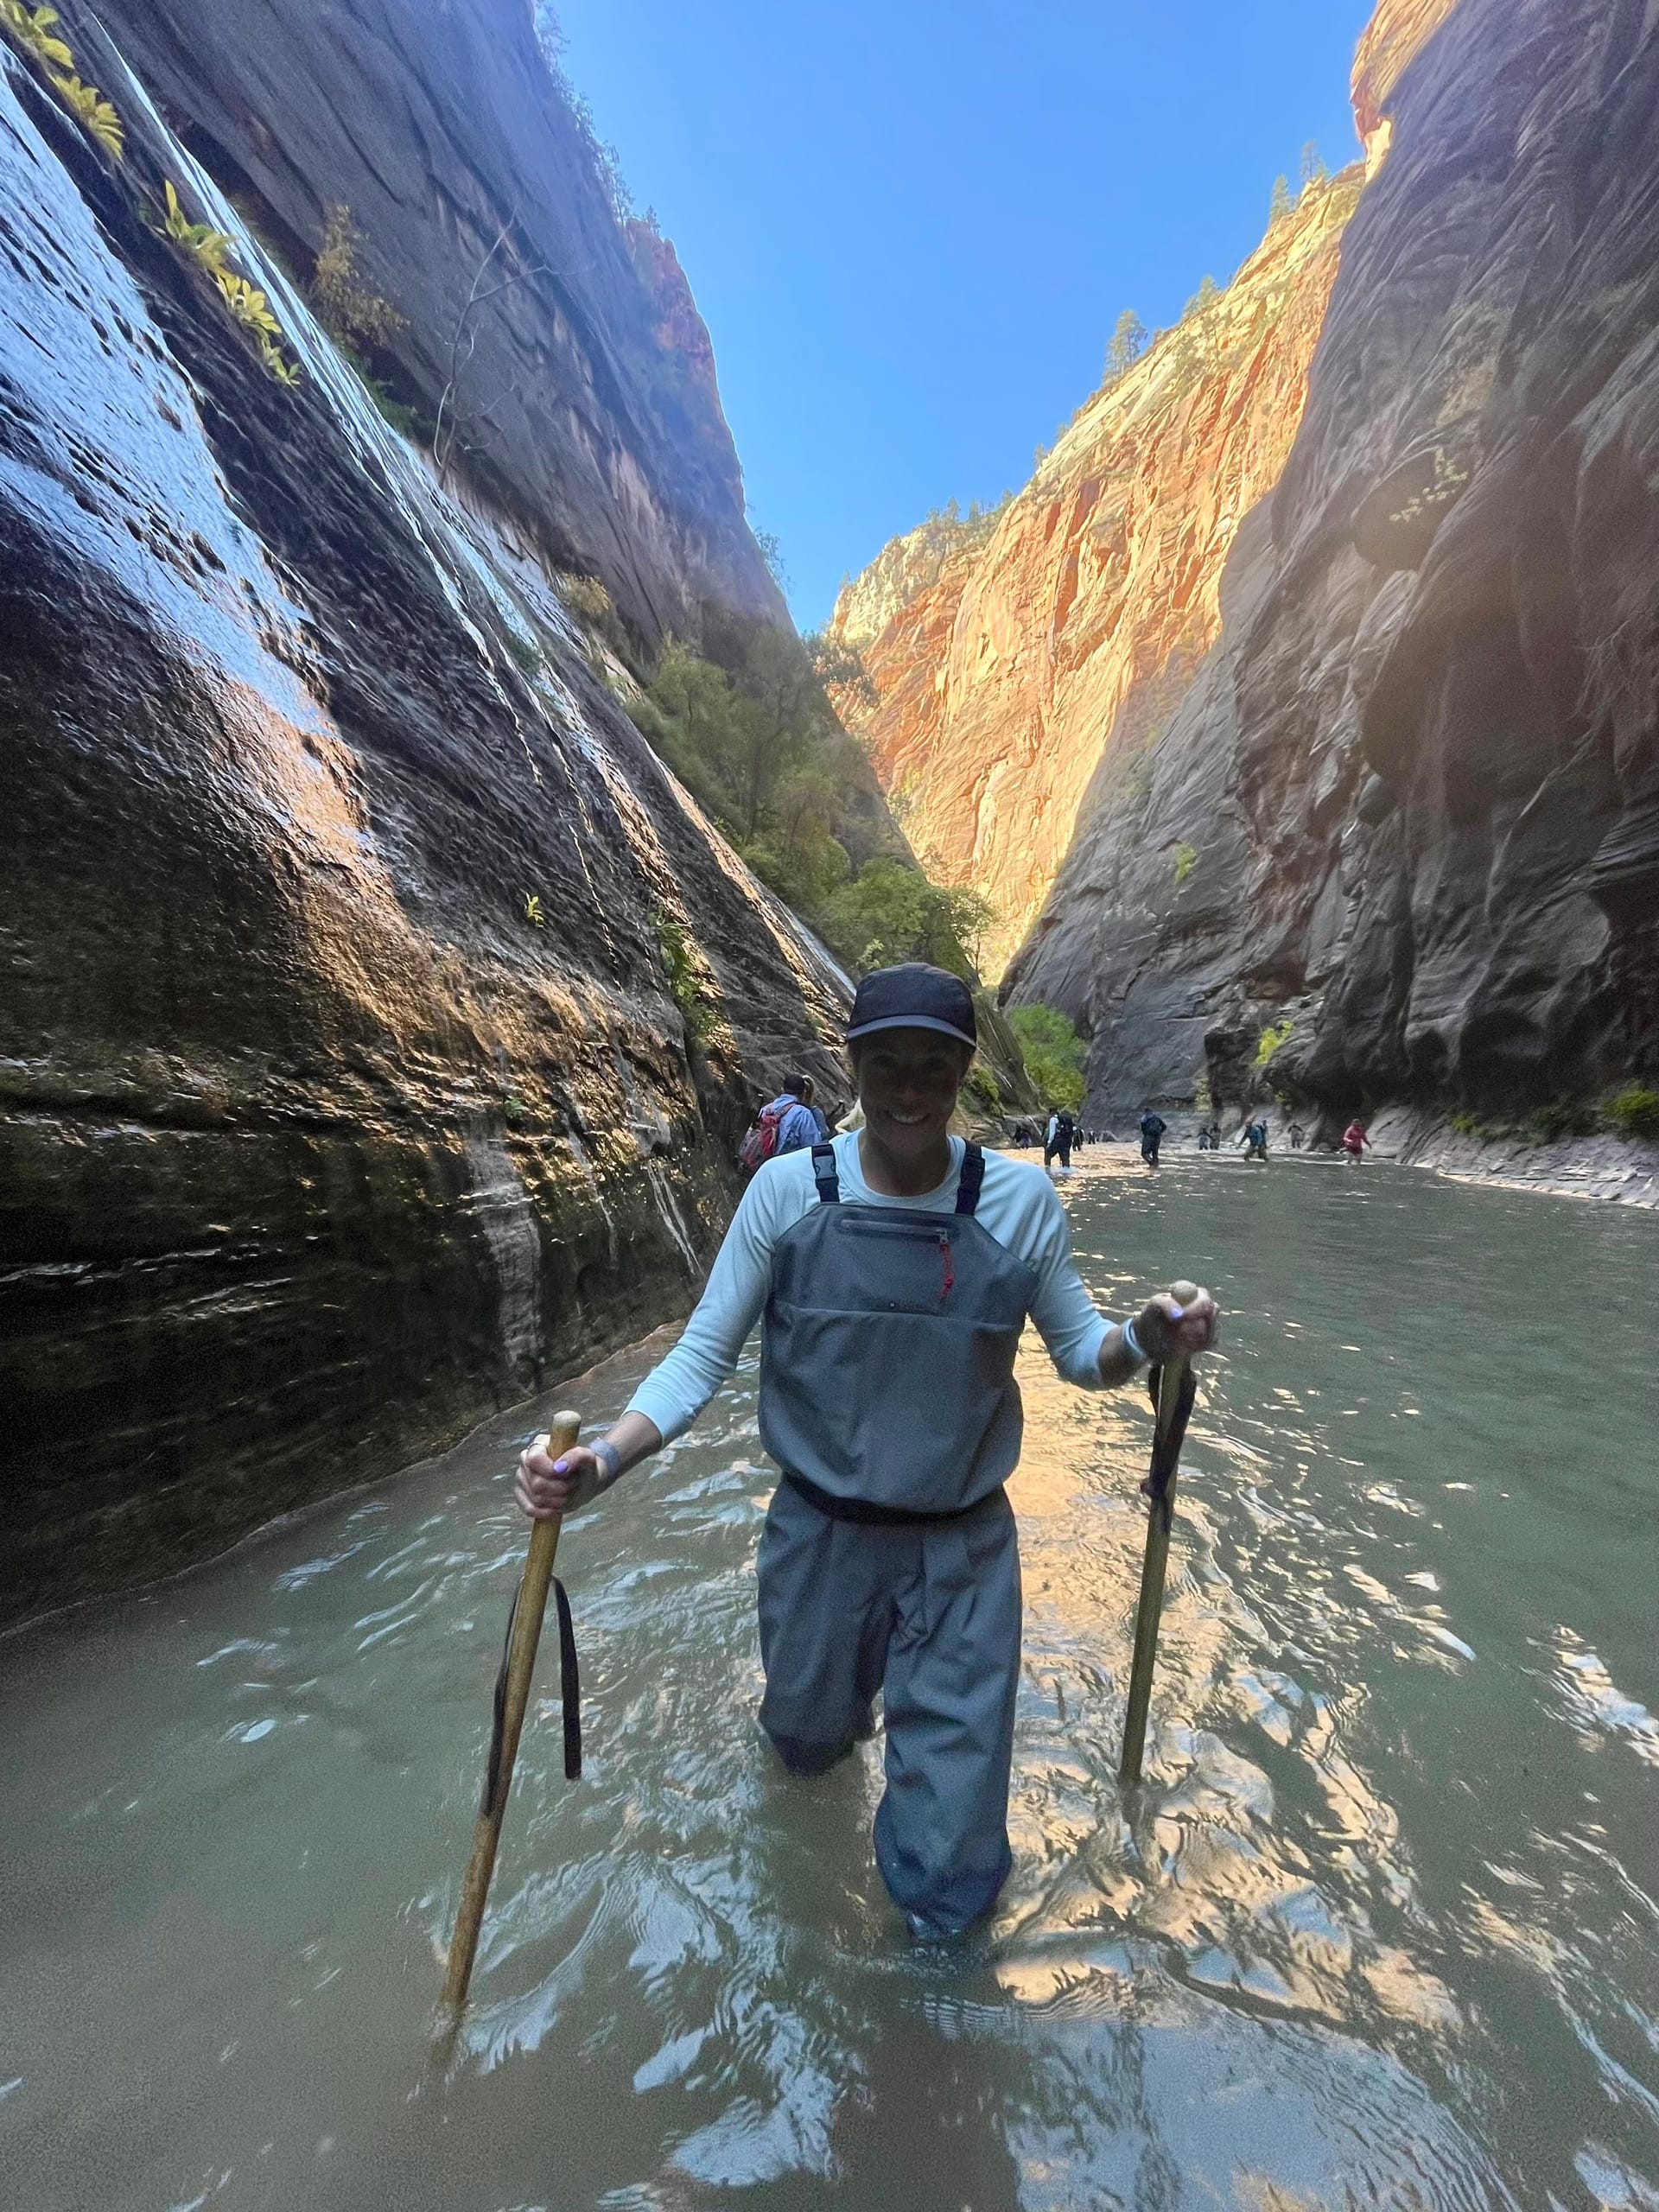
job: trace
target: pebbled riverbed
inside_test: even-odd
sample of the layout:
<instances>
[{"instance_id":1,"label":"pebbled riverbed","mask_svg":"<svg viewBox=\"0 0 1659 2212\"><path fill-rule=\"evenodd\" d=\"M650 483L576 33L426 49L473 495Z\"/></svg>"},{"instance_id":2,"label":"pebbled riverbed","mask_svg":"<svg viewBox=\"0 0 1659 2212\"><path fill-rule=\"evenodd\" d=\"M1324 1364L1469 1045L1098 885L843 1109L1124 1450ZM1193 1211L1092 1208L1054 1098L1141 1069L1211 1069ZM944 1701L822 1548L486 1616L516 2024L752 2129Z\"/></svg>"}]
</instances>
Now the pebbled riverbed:
<instances>
[{"instance_id":1,"label":"pebbled riverbed","mask_svg":"<svg viewBox=\"0 0 1659 2212\"><path fill-rule=\"evenodd\" d=\"M38 2212L354 2208L466 2212L706 2207L1274 2212L1362 2205L1450 2212L1659 2205L1659 1660L1654 1633L1659 1465L1652 1353L1659 1221L1337 1162L1173 1159L1154 1181L1121 1146L1090 1151L1065 1187L1085 1274L1109 1309L1180 1271L1210 1281L1230 1311L1187 1443L1145 1791L1125 1806L1113 1781L1143 1523L1145 1399L1073 1393L1027 1348L1027 1454L1015 1485L1027 1575L1026 1677L1014 1752L1014 1875L983 1941L944 1957L903 1941L868 1853L880 1745L815 1783L786 1783L754 1733L753 1554L772 1478L757 1449L752 1358L694 1433L566 1532L563 1560L585 1663L588 1775L563 1783L555 1707L532 1707L464 2041L446 2071L428 2060L426 2036L474 1805L499 1642L523 1543L509 1479L519 1441L566 1397L607 1418L650 1359L642 1348L389 1485L270 1531L208 1569L0 1643L7 1908L0 1931L0 2158L7 2201Z\"/></svg>"}]
</instances>

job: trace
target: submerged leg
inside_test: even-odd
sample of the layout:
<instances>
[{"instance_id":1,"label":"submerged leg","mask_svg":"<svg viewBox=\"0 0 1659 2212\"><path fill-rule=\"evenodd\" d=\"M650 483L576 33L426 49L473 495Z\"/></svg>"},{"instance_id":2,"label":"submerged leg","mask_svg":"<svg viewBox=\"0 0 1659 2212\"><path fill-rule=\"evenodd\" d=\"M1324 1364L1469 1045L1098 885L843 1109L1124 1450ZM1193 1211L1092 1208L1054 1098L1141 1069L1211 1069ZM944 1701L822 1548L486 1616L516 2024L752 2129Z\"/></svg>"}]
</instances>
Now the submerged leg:
<instances>
[{"instance_id":1,"label":"submerged leg","mask_svg":"<svg viewBox=\"0 0 1659 2212\"><path fill-rule=\"evenodd\" d=\"M1011 1867L1007 1808L1020 1644L1020 1589L1016 1526L1005 1499L980 1519L918 1537L916 1579L901 1591L884 1682L887 1786L875 1822L875 1853L886 1885L918 1933L946 1936L959 1933L991 1909Z\"/></svg>"},{"instance_id":2,"label":"submerged leg","mask_svg":"<svg viewBox=\"0 0 1659 2212\"><path fill-rule=\"evenodd\" d=\"M883 1535L831 1520L781 1482L769 1508L758 1562L761 1654L766 1684L760 1713L761 1725L791 1772L813 1775L825 1770L874 1731L872 1703L881 1680L892 1614L878 1539Z\"/></svg>"}]
</instances>

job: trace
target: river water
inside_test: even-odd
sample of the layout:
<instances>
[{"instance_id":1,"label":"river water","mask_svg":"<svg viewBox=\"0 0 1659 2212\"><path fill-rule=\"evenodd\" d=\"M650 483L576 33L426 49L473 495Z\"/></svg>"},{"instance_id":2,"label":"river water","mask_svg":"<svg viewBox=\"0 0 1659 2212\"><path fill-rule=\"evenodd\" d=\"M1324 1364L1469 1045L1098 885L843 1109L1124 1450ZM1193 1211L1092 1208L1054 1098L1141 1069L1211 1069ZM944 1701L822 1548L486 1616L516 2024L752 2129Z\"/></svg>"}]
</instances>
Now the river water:
<instances>
[{"instance_id":1,"label":"river water","mask_svg":"<svg viewBox=\"0 0 1659 2212\"><path fill-rule=\"evenodd\" d=\"M756 1736L753 1560L772 1476L758 1452L752 1357L692 1435L566 1531L563 1560L585 1660L588 1773L563 1782L556 1707L533 1703L465 2032L446 2064L428 2036L474 1807L498 1646L523 1544L509 1480L518 1444L567 1395L595 1421L619 1409L651 1354L642 1347L385 1487L273 1529L205 1571L0 1643L6 1908L0 1955L0 2196L29 2212L357 2208L479 2212L718 2206L1127 2210L1659 2206L1659 1652L1655 1637L1659 1462L1651 1351L1659 1217L1332 1163L1176 1158L1154 1179L1120 1147L1090 1151L1065 1187L1085 1275L1108 1310L1183 1271L1211 1282L1230 1313L1188 1437L1145 1788L1126 1804L1114 1782L1142 1528L1145 1400L1072 1392L1027 1344L1027 1454L1017 1480L1027 1607L1012 1815L1017 1869L984 1937L954 1954L912 1948L887 1904L868 1851L879 1744L816 1783L785 1781Z\"/></svg>"}]
</instances>

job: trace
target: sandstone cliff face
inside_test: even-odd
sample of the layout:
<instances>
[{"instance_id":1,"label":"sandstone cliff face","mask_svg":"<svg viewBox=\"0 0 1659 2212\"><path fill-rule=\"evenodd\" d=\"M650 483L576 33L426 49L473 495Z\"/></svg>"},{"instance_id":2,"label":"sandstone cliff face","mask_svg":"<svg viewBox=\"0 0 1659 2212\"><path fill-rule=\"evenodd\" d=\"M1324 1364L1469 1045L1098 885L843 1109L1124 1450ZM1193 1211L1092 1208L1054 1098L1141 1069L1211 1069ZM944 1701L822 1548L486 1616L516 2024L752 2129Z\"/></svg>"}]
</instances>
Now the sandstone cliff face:
<instances>
[{"instance_id":1,"label":"sandstone cliff face","mask_svg":"<svg viewBox=\"0 0 1659 2212\"><path fill-rule=\"evenodd\" d=\"M238 234L239 261L269 291L305 381L292 392L272 382L202 274L149 226L170 177L200 216L235 233L238 221L75 9L65 27L127 121L127 161L113 167L6 48L0 56L0 1498L6 1521L0 1618L181 1560L302 1499L397 1465L488 1409L679 1307L731 1200L730 1157L754 1093L835 1030L844 982L706 827L615 707L532 543L477 498L464 506L382 422L276 270ZM676 584L667 493L635 471L637 498L611 525L652 594ZM700 1007L667 964L677 931L702 982Z\"/></svg>"},{"instance_id":2,"label":"sandstone cliff face","mask_svg":"<svg viewBox=\"0 0 1659 2212\"><path fill-rule=\"evenodd\" d=\"M953 633L966 587L988 535L984 527L934 521L889 543L871 565L839 593L830 628L861 656L877 703L848 688L835 696L842 721L863 740L889 804L925 866L938 880L973 881L972 871L950 848L950 830L934 819L945 784L945 694ZM1000 938L988 966L994 975L1000 953Z\"/></svg>"},{"instance_id":3,"label":"sandstone cliff face","mask_svg":"<svg viewBox=\"0 0 1659 2212\"><path fill-rule=\"evenodd\" d=\"M252 198L263 224L299 266L310 267L332 204L346 204L367 242L365 274L408 320L389 347L399 389L433 418L448 386L463 464L543 540L556 560L596 572L647 641L669 630L696 636L701 601L781 622L784 606L745 524L741 472L718 400L711 346L671 247L640 226L619 224L540 60L527 0L113 0L98 11L167 114L227 191ZM469 313L474 287L493 297Z\"/></svg>"},{"instance_id":4,"label":"sandstone cliff face","mask_svg":"<svg viewBox=\"0 0 1659 2212\"><path fill-rule=\"evenodd\" d=\"M1009 983L1014 994L1070 1004L1093 1032L1092 1093L1103 1111L1153 1095L1190 1099L1201 1071L1227 1096L1246 1095L1266 1027L1293 1025L1265 1079L1335 1114L1388 1102L1499 1111L1595 1090L1654 1067L1659 1014L1659 30L1649 11L1584 0L1464 0L1441 21L1403 6L1387 10L1376 38L1430 31L1403 69L1360 79L1392 87L1392 148L1350 225L1300 435L1278 493L1240 535L1224 591L1224 632L1157 748L1142 791L1097 781L1065 868Z\"/></svg>"},{"instance_id":5,"label":"sandstone cliff face","mask_svg":"<svg viewBox=\"0 0 1659 2212\"><path fill-rule=\"evenodd\" d=\"M1009 952L1027 936L1069 847L1082 798L1103 757L1135 777L1220 627L1219 578L1242 519L1278 480L1301 415L1307 372L1358 185L1352 173L1306 193L1211 308L1161 338L1121 380L1092 397L989 533L930 543L925 531L896 542L838 601L832 627L862 649L880 704L840 701L844 717L863 734L919 858L940 879L979 888L1001 917L992 954Z\"/></svg>"},{"instance_id":6,"label":"sandstone cliff face","mask_svg":"<svg viewBox=\"0 0 1659 2212\"><path fill-rule=\"evenodd\" d=\"M922 596L950 575L951 605L960 599L963 575L960 565L982 548L995 526L995 516L963 519L938 514L916 529L890 542L861 575L844 582L837 597L832 624L837 637L855 651L867 654ZM867 725L872 730L882 725L873 719Z\"/></svg>"}]
</instances>

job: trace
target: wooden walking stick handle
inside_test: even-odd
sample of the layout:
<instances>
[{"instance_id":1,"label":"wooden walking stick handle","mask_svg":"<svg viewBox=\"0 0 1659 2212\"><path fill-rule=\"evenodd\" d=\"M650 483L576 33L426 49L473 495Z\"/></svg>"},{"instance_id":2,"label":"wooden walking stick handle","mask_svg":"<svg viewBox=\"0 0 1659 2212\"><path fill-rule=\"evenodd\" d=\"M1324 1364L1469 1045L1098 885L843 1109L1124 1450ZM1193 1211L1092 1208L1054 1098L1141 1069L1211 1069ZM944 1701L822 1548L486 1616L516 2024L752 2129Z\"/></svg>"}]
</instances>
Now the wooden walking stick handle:
<instances>
[{"instance_id":1,"label":"wooden walking stick handle","mask_svg":"<svg viewBox=\"0 0 1659 2212\"><path fill-rule=\"evenodd\" d=\"M528 1553L512 1615L491 1765L448 1952L442 2005L457 2016L466 2000L530 1691L562 1522L562 1516L533 1522ZM580 1432L580 1415L571 1411L555 1415L549 1434L537 1438L535 1445L556 1458L574 1446Z\"/></svg>"},{"instance_id":2,"label":"wooden walking stick handle","mask_svg":"<svg viewBox=\"0 0 1659 2212\"><path fill-rule=\"evenodd\" d=\"M1120 1782L1125 1788L1139 1783L1161 1611L1168 1547L1173 1522L1173 1499L1175 1475L1172 1466L1160 1494L1151 1497L1120 1767ZM1154 1432L1154 1465L1181 1414L1191 1357L1181 1354L1163 1363L1160 1373ZM1198 1296L1198 1286L1182 1280L1170 1287L1176 1303L1185 1307Z\"/></svg>"}]
</instances>

